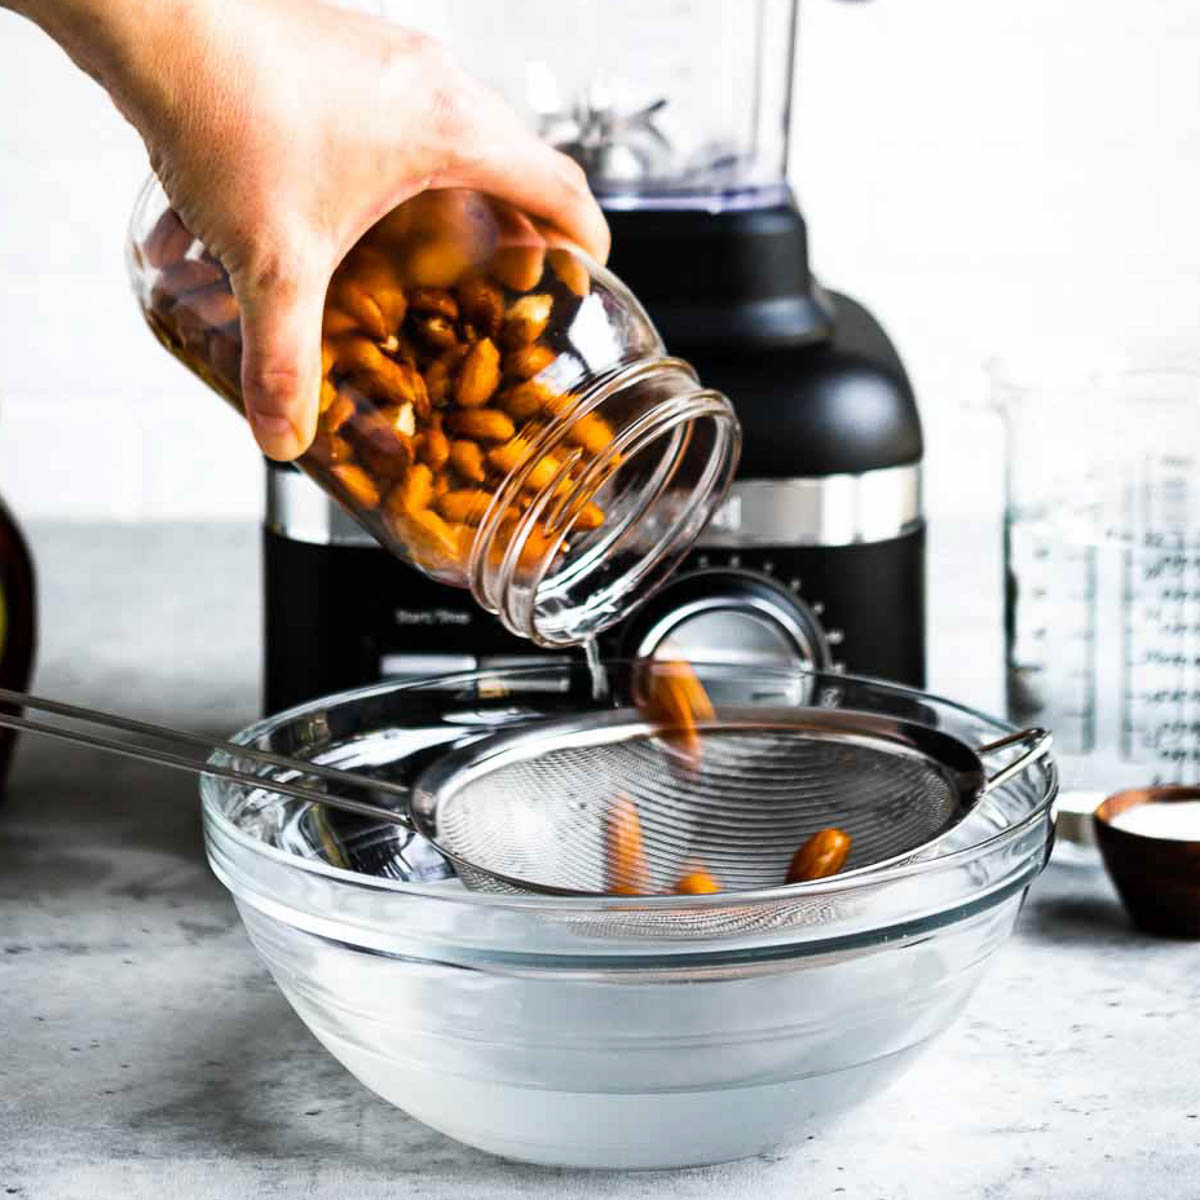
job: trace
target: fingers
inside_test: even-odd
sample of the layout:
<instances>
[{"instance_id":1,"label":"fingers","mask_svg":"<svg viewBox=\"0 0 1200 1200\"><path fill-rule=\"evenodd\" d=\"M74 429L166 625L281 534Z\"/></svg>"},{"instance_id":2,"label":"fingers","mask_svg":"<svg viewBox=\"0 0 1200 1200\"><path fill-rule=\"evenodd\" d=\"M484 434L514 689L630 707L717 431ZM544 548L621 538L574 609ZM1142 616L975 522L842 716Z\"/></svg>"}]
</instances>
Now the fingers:
<instances>
[{"instance_id":1,"label":"fingers","mask_svg":"<svg viewBox=\"0 0 1200 1200\"><path fill-rule=\"evenodd\" d=\"M461 123L447 132L453 140L446 150L450 168L439 181L439 186L474 188L507 201L528 214L547 219L601 264L607 260L610 247L610 234L604 214L589 188L584 172L572 159L548 146L532 133L500 99L489 96L485 102L477 93L471 103L477 115L469 124Z\"/></svg>"},{"instance_id":2,"label":"fingers","mask_svg":"<svg viewBox=\"0 0 1200 1200\"><path fill-rule=\"evenodd\" d=\"M530 135L530 141L508 153L487 156L478 164L479 178L473 186L506 200L532 215L546 218L601 264L607 260L610 248L610 232L603 213L588 187L584 173L573 160L549 147Z\"/></svg>"},{"instance_id":3,"label":"fingers","mask_svg":"<svg viewBox=\"0 0 1200 1200\"><path fill-rule=\"evenodd\" d=\"M294 274L289 269L263 268L234 275L233 284L241 307L243 344L242 387L246 413L260 447L267 456L282 461L293 460L309 448L315 432L320 379L320 334L327 279L318 272Z\"/></svg>"}]
</instances>

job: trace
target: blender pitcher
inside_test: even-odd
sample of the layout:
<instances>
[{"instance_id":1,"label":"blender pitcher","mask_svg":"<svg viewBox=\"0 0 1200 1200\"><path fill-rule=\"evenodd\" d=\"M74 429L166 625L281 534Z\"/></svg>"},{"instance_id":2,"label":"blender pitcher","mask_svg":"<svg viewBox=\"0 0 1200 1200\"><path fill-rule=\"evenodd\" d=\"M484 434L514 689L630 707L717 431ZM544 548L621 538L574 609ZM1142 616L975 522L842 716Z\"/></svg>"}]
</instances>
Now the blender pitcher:
<instances>
[{"instance_id":1,"label":"blender pitcher","mask_svg":"<svg viewBox=\"0 0 1200 1200\"><path fill-rule=\"evenodd\" d=\"M470 71L502 94L544 140L578 161L608 216L613 235L613 267L646 304L667 346L681 354L693 345L795 346L828 336L833 328L829 303L809 275L805 224L786 181L798 0L462 0L452 5L422 5L410 0L382 0L376 10L395 22L423 30L443 40Z\"/></svg>"},{"instance_id":2,"label":"blender pitcher","mask_svg":"<svg viewBox=\"0 0 1200 1200\"><path fill-rule=\"evenodd\" d=\"M451 5L418 4L410 0L382 0L378 11L397 22L420 28L448 42L468 69L501 92L551 144L575 158L586 170L592 188L608 208L621 198L640 203L651 197L674 201L688 197L707 203L714 194L760 202L763 190L783 191L797 0L575 0L521 0L461 0Z\"/></svg>"}]
</instances>

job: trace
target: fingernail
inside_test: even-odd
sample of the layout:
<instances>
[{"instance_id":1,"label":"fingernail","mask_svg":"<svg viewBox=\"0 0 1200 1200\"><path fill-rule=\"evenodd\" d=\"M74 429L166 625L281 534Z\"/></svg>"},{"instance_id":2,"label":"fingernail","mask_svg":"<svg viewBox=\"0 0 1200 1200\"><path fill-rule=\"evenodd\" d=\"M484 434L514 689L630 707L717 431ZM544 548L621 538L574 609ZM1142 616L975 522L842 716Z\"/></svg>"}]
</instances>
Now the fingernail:
<instances>
[{"instance_id":1,"label":"fingernail","mask_svg":"<svg viewBox=\"0 0 1200 1200\"><path fill-rule=\"evenodd\" d=\"M264 436L272 438L278 438L292 433L291 421L286 417L263 414L256 414L253 418L253 424L256 431Z\"/></svg>"},{"instance_id":2,"label":"fingernail","mask_svg":"<svg viewBox=\"0 0 1200 1200\"><path fill-rule=\"evenodd\" d=\"M256 438L265 454L275 459L286 460L293 458L297 451L297 440L295 431L289 419L281 416L257 414L251 419Z\"/></svg>"}]
</instances>

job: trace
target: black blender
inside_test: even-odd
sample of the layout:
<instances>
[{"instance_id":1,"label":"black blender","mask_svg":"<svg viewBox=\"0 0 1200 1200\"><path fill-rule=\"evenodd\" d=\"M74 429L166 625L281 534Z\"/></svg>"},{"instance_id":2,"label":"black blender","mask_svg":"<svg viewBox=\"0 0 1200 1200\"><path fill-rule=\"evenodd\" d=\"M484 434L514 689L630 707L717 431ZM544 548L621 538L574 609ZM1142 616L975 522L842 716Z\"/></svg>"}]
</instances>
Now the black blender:
<instances>
[{"instance_id":1,"label":"black blender","mask_svg":"<svg viewBox=\"0 0 1200 1200\"><path fill-rule=\"evenodd\" d=\"M685 565L624 623L603 637L605 652L844 670L922 687L924 681L924 523L921 504L922 434L914 397L899 357L880 325L858 301L821 287L809 272L806 225L786 180L797 0L461 0L432 14L406 3L384 3L385 14L442 36L475 73L503 91L549 141L582 163L614 231L611 266L646 306L669 348L734 401L744 431L743 464L729 497ZM389 677L413 677L543 656L548 652L513 637L462 593L419 575L380 549L301 474L271 465L265 528L266 706L271 711L320 694Z\"/></svg>"}]
</instances>

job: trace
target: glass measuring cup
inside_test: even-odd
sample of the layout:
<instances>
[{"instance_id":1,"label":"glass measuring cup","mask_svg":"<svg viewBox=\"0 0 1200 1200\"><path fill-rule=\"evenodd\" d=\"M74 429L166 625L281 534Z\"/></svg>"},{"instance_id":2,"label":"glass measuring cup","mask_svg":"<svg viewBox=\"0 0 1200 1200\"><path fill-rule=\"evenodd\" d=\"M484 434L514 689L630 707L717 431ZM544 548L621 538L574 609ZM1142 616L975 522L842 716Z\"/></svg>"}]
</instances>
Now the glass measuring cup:
<instances>
[{"instance_id":1,"label":"glass measuring cup","mask_svg":"<svg viewBox=\"0 0 1200 1200\"><path fill-rule=\"evenodd\" d=\"M1045 386L1022 386L994 374L993 395L1003 416L1007 443L1005 536L1007 689L1010 719L1043 723L1054 730L1065 792L1106 794L1122 788L1163 784L1194 778L1200 766L1200 412L1200 373L1184 370L1107 370L1078 374Z\"/></svg>"}]
</instances>

